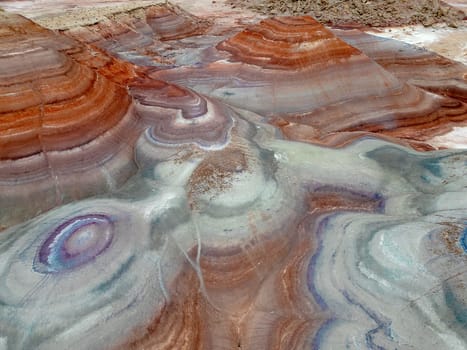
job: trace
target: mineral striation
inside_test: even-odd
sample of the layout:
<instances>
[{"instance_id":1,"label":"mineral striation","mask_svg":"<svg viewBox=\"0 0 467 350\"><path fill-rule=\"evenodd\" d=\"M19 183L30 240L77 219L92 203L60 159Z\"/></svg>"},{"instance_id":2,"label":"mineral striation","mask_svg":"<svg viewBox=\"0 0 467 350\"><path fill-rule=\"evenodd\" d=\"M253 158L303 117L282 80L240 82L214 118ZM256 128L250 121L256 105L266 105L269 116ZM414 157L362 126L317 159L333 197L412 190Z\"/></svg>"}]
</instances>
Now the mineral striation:
<instances>
[{"instance_id":1,"label":"mineral striation","mask_svg":"<svg viewBox=\"0 0 467 350\"><path fill-rule=\"evenodd\" d=\"M0 11L0 349L424 349L467 349L467 192L467 141L458 142L455 149L440 147L441 139L454 130L465 130L467 118L466 66L436 54L355 30L328 29L309 16L268 18L251 25L224 27L214 18L198 18L173 5L155 5L104 14L98 20L49 30L17 14Z\"/></svg>"}]
</instances>

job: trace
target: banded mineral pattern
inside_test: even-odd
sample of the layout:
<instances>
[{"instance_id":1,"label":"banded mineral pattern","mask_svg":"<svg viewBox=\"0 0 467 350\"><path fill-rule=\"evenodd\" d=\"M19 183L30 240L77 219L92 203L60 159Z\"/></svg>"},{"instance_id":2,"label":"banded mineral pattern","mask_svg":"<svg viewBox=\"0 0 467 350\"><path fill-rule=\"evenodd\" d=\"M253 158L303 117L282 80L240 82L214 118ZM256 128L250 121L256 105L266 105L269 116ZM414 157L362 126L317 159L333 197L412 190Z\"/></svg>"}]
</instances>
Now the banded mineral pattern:
<instances>
[{"instance_id":1,"label":"banded mineral pattern","mask_svg":"<svg viewBox=\"0 0 467 350\"><path fill-rule=\"evenodd\" d=\"M465 80L466 69L464 65L429 51L404 43L394 40L379 37L356 30L336 30L332 31L340 38L352 46L357 47L383 67L404 81L441 95L450 96L465 102L465 98L467 87Z\"/></svg>"},{"instance_id":2,"label":"banded mineral pattern","mask_svg":"<svg viewBox=\"0 0 467 350\"><path fill-rule=\"evenodd\" d=\"M466 66L436 54L355 30L327 29L309 16L265 18L254 24L226 27L214 18L198 18L173 5L161 4L108 14L97 21L50 31L19 15L0 11L0 349L444 349L467 349L467 156L465 134L454 150L439 143L442 137L467 126Z\"/></svg>"},{"instance_id":3,"label":"banded mineral pattern","mask_svg":"<svg viewBox=\"0 0 467 350\"><path fill-rule=\"evenodd\" d=\"M101 192L125 181L136 168L131 166L133 149L127 145L137 136L136 117L133 112L131 99L124 86L119 85L105 77L97 67L105 70L105 64L89 62L90 67L78 61L86 50L67 38L46 30L19 16L1 14L3 32L0 38L1 55L0 76L0 180L1 202L0 226L8 225L68 201Z\"/></svg>"},{"instance_id":4,"label":"banded mineral pattern","mask_svg":"<svg viewBox=\"0 0 467 350\"><path fill-rule=\"evenodd\" d=\"M440 91L448 90L452 98L431 94L390 73L360 51L341 40L310 17L279 18L265 20L218 44L216 49L227 52L231 55L204 67L184 67L161 71L150 74L154 78L169 80L215 96L230 104L269 117L271 123L281 128L284 134L290 139L336 146L361 135L362 131L376 133L403 140L418 149L430 148L424 141L447 130L456 122L465 122L467 107L461 96L465 96L465 78L458 64L454 69L456 80L445 81L434 74L433 86L439 78Z\"/></svg>"}]
</instances>

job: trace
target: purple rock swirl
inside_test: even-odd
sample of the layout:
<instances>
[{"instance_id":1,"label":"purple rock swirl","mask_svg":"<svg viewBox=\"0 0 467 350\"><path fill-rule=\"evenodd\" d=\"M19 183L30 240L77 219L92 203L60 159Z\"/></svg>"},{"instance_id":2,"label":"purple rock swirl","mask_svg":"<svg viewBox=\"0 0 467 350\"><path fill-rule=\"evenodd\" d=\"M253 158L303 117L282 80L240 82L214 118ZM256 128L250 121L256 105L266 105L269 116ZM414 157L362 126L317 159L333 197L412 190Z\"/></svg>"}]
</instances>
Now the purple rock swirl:
<instances>
[{"instance_id":1,"label":"purple rock swirl","mask_svg":"<svg viewBox=\"0 0 467 350\"><path fill-rule=\"evenodd\" d=\"M34 263L34 270L41 273L58 273L67 271L81 266L93 260L105 250L108 248L112 241L114 230L114 225L111 218L103 214L89 214L75 217L61 224L49 235L40 248L36 256Z\"/></svg>"}]
</instances>

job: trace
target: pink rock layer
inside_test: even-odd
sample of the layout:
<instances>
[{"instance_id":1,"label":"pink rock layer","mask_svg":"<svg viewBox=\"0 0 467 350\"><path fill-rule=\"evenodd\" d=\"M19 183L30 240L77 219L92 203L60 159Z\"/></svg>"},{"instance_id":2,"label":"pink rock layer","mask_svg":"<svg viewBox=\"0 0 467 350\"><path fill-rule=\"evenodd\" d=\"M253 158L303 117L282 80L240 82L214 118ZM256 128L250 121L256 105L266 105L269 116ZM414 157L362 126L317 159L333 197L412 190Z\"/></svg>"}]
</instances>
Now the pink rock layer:
<instances>
[{"instance_id":1,"label":"pink rock layer","mask_svg":"<svg viewBox=\"0 0 467 350\"><path fill-rule=\"evenodd\" d=\"M171 64L171 59L164 56L163 51L167 50L167 56L171 55L173 50L179 46L183 47L181 40L190 37L203 35L208 31L211 25L210 21L198 18L177 7L170 5L155 5L107 16L105 19L95 24L83 26L78 26L62 31L65 35L87 44L91 44L119 58L144 66Z\"/></svg>"},{"instance_id":2,"label":"pink rock layer","mask_svg":"<svg viewBox=\"0 0 467 350\"><path fill-rule=\"evenodd\" d=\"M430 149L426 139L466 122L467 112L464 88L440 89L454 79L453 87L464 82L458 66L432 79L428 70L418 69L419 78L412 81L406 69L392 65L403 58L388 58L387 51L365 47L368 37L345 33L340 37L308 17L283 17L265 20L209 48L197 57L210 57L209 62L161 70L121 59L142 42L144 57L150 57L152 45L208 33L208 26L169 7L154 6L129 16L122 14L99 23L60 34L48 31L21 17L0 12L0 229L32 219L7 231L5 249L1 250L0 303L9 307L7 315L0 310L0 330L7 333L9 344L51 347L72 343L84 348L163 349L304 349L320 343L320 331L333 320L359 322L359 327L350 326L344 331L372 340L374 332L392 325L403 334L400 319L382 324L373 309L389 314L413 302L404 297L394 309L392 292L383 292L388 283L379 283L378 289L364 289L381 273L387 280L397 274L379 272L403 251L397 235L384 232L383 238L396 238L383 249L367 237L368 227L388 227L395 221L421 219L425 212L455 217L462 198L463 179L456 166L464 163L465 153L424 155L384 142L362 142L339 151L276 139L281 138L338 147L367 136L409 144L416 149ZM462 229L453 225L435 245L463 257ZM421 227L408 227L409 232L431 232L422 248L435 246L429 217ZM439 260L422 250L416 258L434 271ZM422 299L436 290L437 281L417 290ZM90 199L64 206L60 204L106 192L109 198ZM367 309L357 299L365 296L378 299ZM424 278L415 262L404 274L413 271ZM407 314L426 313L421 304ZM324 227L334 220L338 222L324 235ZM381 261L360 258L368 252ZM370 274L359 267L369 261ZM360 44L359 50L340 38ZM24 316L29 310L40 322ZM315 263L317 259L331 259L331 263ZM393 338L389 330L382 339ZM57 206L44 216L35 216ZM331 280L336 290L325 285Z\"/></svg>"},{"instance_id":3,"label":"pink rock layer","mask_svg":"<svg viewBox=\"0 0 467 350\"><path fill-rule=\"evenodd\" d=\"M137 135L137 118L131 106L131 99L124 86L118 83L120 79L114 74L118 69L113 59L101 53L95 55L86 48L70 39L43 28L20 16L0 13L2 31L0 37L0 179L2 214L0 226L9 225L28 216L65 202L109 190L126 180L135 170L131 150L128 146ZM128 143L121 143L124 136L128 138ZM130 71L120 70L125 74L132 75ZM24 207L22 211L14 210L18 207ZM114 81L109 79L105 75L113 77Z\"/></svg>"},{"instance_id":4,"label":"pink rock layer","mask_svg":"<svg viewBox=\"0 0 467 350\"><path fill-rule=\"evenodd\" d=\"M339 30L337 29L332 31L335 35L349 44L359 49L387 70L403 81L437 94L454 98L467 103L467 67L463 64L449 59L433 52L398 41L380 37L362 32L358 30Z\"/></svg>"},{"instance_id":5,"label":"pink rock layer","mask_svg":"<svg viewBox=\"0 0 467 350\"><path fill-rule=\"evenodd\" d=\"M209 102L202 96L181 87L141 77L143 71L138 67L108 54L92 41L81 42L43 28L18 15L1 13L0 56L0 180L2 214L0 218L0 228L6 227L33 215L70 201L118 189L136 170L134 159L134 144L144 128L150 127L149 131L157 142L168 144L192 143L205 147L220 147L228 141L228 133L233 123L233 111L216 102ZM156 6L145 9L148 23L161 31L160 38L194 35L198 27L197 21L191 27L185 22L186 16L178 16L172 7ZM113 34L105 35L105 25L98 23L97 28L104 38L110 39ZM180 108L184 111L180 119L176 119ZM37 199L36 193L43 193L41 200ZM13 209L17 207L25 207L20 211Z\"/></svg>"},{"instance_id":6,"label":"pink rock layer","mask_svg":"<svg viewBox=\"0 0 467 350\"><path fill-rule=\"evenodd\" d=\"M345 143L366 133L383 137L423 150L432 148L426 141L437 135L445 133L455 125L465 125L467 119L466 90L460 86L466 83L458 65L451 63L457 82L450 84L440 78L426 78L429 72L417 69L424 78L407 81L407 74L397 69L394 75L362 52L346 43L310 17L281 17L263 21L218 44L216 49L229 54L226 58L199 68L178 68L152 73L151 77L186 85L221 99L240 108L248 109L269 117L270 122L280 128L286 137L297 140L334 146ZM431 94L410 83L417 84L439 95Z\"/></svg>"}]
</instances>

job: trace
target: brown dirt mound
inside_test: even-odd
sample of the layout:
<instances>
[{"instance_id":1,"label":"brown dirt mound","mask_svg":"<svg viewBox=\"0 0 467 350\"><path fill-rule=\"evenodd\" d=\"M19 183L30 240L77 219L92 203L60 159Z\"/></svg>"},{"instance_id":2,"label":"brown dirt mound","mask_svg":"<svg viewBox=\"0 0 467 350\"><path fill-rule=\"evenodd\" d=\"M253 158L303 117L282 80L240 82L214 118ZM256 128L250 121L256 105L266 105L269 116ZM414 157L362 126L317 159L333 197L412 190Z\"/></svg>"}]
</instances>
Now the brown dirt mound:
<instances>
[{"instance_id":1,"label":"brown dirt mound","mask_svg":"<svg viewBox=\"0 0 467 350\"><path fill-rule=\"evenodd\" d=\"M370 26L375 27L396 26L412 24L421 24L428 26L437 23L443 22L456 27L464 18L464 13L438 0L231 0L229 4L233 7L242 6L267 15L290 15L309 14L321 22L329 25L344 26Z\"/></svg>"}]
</instances>

